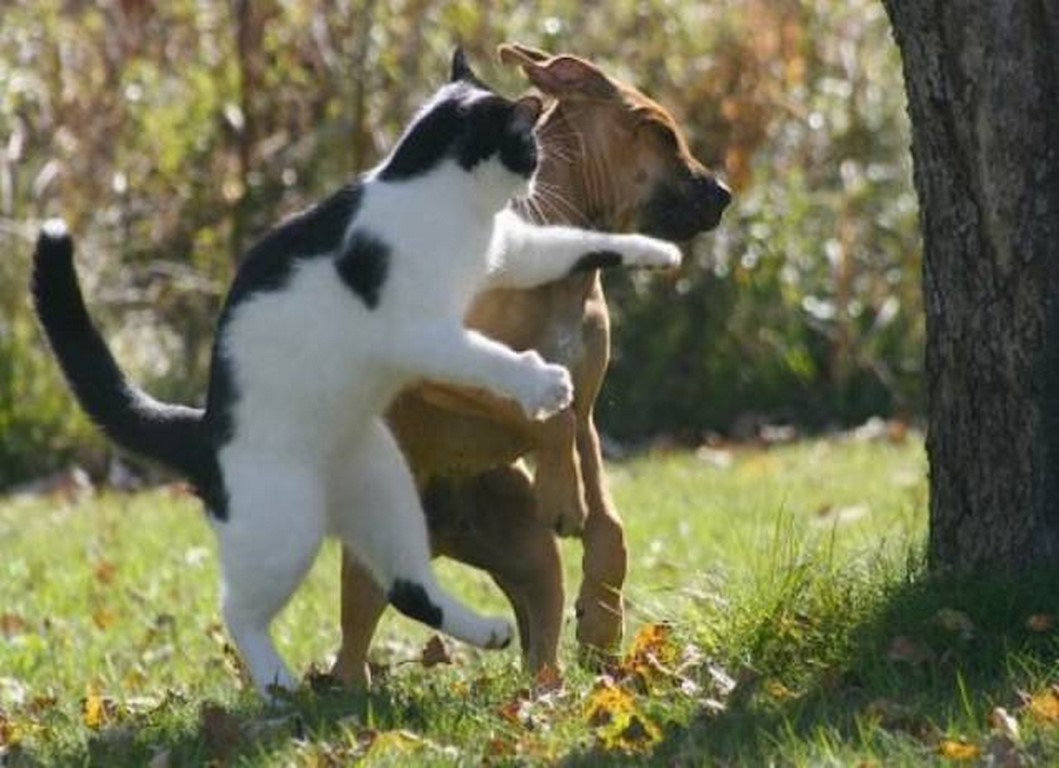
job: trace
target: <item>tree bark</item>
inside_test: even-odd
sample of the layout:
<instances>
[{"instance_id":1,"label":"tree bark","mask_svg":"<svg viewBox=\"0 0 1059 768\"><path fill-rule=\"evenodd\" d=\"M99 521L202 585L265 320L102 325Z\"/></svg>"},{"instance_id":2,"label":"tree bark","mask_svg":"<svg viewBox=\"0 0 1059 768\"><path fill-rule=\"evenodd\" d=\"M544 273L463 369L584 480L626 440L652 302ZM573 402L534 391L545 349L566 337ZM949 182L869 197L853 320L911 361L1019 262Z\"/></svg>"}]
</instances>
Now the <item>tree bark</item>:
<instances>
[{"instance_id":1,"label":"tree bark","mask_svg":"<svg viewBox=\"0 0 1059 768\"><path fill-rule=\"evenodd\" d=\"M1059 561L1059 0L1032 0L986 3L963 0L884 0L902 56L912 130L914 181L920 199L924 254L924 285L927 327L926 368L929 402L930 531L929 556L932 567L964 572L989 567L1012 572Z\"/></svg>"}]
</instances>

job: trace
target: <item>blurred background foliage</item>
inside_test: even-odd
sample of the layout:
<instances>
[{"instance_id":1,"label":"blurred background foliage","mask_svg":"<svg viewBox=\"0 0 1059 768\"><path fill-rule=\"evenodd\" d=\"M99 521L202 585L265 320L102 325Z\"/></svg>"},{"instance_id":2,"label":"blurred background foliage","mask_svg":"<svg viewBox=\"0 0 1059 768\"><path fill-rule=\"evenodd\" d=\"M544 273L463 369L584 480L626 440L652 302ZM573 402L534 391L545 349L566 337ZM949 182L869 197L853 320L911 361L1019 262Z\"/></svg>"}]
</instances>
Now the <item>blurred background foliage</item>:
<instances>
[{"instance_id":1,"label":"blurred background foliage","mask_svg":"<svg viewBox=\"0 0 1059 768\"><path fill-rule=\"evenodd\" d=\"M526 88L518 74L497 64L495 45L511 39L546 49L580 53L647 92L678 115L698 156L730 182L737 196L718 232L699 237L677 277L608 276L615 331L614 364L599 407L604 432L630 442L666 435L697 443L713 432L751 438L763 423L788 423L812 430L856 422L870 415L915 416L920 412L922 327L916 218L899 63L882 7L873 0L732 0L723 3L653 0L450 3L422 0L2 0L0 15L0 487L74 460L101 471L107 450L74 408L31 316L26 287L32 241L42 218L62 214L76 233L85 288L122 361L157 395L195 403L203 398L212 328L227 283L244 247L285 214L304 206L379 158L418 104L445 77L452 46L462 40L481 74L511 94Z\"/></svg>"}]
</instances>

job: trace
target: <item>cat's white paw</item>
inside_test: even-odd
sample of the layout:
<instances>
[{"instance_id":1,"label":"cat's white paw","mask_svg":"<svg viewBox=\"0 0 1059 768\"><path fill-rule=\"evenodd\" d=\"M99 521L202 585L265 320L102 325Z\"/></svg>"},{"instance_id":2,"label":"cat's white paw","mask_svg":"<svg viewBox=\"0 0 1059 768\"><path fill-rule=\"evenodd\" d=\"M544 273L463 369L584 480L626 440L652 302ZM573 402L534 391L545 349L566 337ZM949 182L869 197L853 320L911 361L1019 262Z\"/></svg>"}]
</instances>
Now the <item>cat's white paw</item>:
<instances>
[{"instance_id":1,"label":"cat's white paw","mask_svg":"<svg viewBox=\"0 0 1059 768\"><path fill-rule=\"evenodd\" d=\"M562 366L548 363L534 351L530 350L520 355L526 370L525 378L520 384L517 399L523 411L528 418L538 420L546 418L572 404L574 394L572 381L568 370Z\"/></svg>"},{"instance_id":2,"label":"cat's white paw","mask_svg":"<svg viewBox=\"0 0 1059 768\"><path fill-rule=\"evenodd\" d=\"M680 249L671 243L641 235L632 235L630 239L630 246L626 256L626 265L646 268L669 269L677 267L681 264L683 255Z\"/></svg>"},{"instance_id":3,"label":"cat's white paw","mask_svg":"<svg viewBox=\"0 0 1059 768\"><path fill-rule=\"evenodd\" d=\"M483 649L494 650L504 649L510 644L513 638L513 630L511 624L507 620L498 618L488 618L483 620L483 630L480 642L476 644Z\"/></svg>"}]
</instances>

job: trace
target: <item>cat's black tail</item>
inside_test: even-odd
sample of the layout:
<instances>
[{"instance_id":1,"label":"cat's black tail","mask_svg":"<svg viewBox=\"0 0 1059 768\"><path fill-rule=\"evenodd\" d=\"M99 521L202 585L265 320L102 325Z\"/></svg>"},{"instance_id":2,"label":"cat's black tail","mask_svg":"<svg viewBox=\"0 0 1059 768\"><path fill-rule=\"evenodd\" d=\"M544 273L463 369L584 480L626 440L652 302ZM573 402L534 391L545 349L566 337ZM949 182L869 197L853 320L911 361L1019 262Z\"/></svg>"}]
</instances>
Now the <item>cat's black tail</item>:
<instances>
[{"instance_id":1,"label":"cat's black tail","mask_svg":"<svg viewBox=\"0 0 1059 768\"><path fill-rule=\"evenodd\" d=\"M32 278L32 292L37 314L68 382L84 410L119 446L177 471L197 485L201 483L204 467L213 465L213 451L207 438L202 410L157 402L127 379L88 314L73 264L73 243L62 220L50 220L43 227L36 246Z\"/></svg>"}]
</instances>

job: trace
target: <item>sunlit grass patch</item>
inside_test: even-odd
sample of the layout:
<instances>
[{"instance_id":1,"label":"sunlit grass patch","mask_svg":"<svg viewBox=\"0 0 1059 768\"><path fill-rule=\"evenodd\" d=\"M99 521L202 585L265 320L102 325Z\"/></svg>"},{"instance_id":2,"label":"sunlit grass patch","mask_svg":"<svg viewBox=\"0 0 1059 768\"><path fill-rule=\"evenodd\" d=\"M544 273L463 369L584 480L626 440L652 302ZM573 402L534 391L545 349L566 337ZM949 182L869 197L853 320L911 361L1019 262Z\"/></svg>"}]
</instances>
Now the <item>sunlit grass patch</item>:
<instances>
[{"instance_id":1,"label":"sunlit grass patch","mask_svg":"<svg viewBox=\"0 0 1059 768\"><path fill-rule=\"evenodd\" d=\"M247 692L219 621L216 560L210 527L192 498L168 488L135 495L105 493L75 502L58 497L10 500L0 505L0 747L12 761L114 765L226 763L323 766L362 760L368 765L543 764L564 760L574 764L945 764L997 755L1041 764L1059 755L1059 708L1050 686L1059 681L1054 580L1010 585L987 579L948 585L926 579L922 559L925 524L925 471L921 445L845 440L760 449L654 455L611 466L612 491L628 526L630 554L626 655L604 674L576 666L571 624L565 629L563 678L525 679L515 653L483 654L449 641L424 653L432 634L398 617L384 618L373 656L387 671L367 697L329 688L319 680L279 707L267 707ZM329 545L275 629L281 650L302 673L326 669L338 642L338 548ZM441 579L482 609L505 609L487 575L439 562ZM569 585L576 584L579 547L564 543ZM1016 736L997 735L1006 721Z\"/></svg>"}]
</instances>

